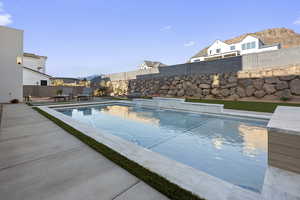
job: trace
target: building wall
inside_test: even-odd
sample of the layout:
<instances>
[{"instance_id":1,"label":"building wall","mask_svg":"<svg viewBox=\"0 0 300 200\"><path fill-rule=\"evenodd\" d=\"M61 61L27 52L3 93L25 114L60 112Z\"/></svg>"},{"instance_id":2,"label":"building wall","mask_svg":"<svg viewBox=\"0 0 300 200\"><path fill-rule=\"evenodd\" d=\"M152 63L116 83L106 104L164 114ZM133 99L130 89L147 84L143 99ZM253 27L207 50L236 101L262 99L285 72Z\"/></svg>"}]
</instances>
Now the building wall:
<instances>
[{"instance_id":1,"label":"building wall","mask_svg":"<svg viewBox=\"0 0 300 200\"><path fill-rule=\"evenodd\" d=\"M45 57L36 58L24 56L23 59L23 66L43 73L46 73L46 66L45 66L47 58Z\"/></svg>"},{"instance_id":2,"label":"building wall","mask_svg":"<svg viewBox=\"0 0 300 200\"><path fill-rule=\"evenodd\" d=\"M254 53L258 53L262 52L278 50L279 48L279 47L275 45L276 46L265 47L267 48L262 48L261 49L262 45L257 38L250 36L249 36L244 39L244 40L240 42L238 46L239 46L239 49L241 53L240 54L242 55ZM242 50L242 44L247 43L252 43L250 42L255 42L255 48L248 49L244 50Z\"/></svg>"},{"instance_id":3,"label":"building wall","mask_svg":"<svg viewBox=\"0 0 300 200\"><path fill-rule=\"evenodd\" d=\"M0 72L1 76L0 81L0 103L7 102L13 99L17 99L22 102L22 97L23 89L22 84L23 80L22 75L22 64L17 64L17 57L22 58L23 54L23 31L6 27L0 26Z\"/></svg>"},{"instance_id":4,"label":"building wall","mask_svg":"<svg viewBox=\"0 0 300 200\"><path fill-rule=\"evenodd\" d=\"M41 85L41 80L45 80L47 81L47 85L50 85L50 78L47 76L31 70L24 68L23 69L23 85Z\"/></svg>"},{"instance_id":5,"label":"building wall","mask_svg":"<svg viewBox=\"0 0 300 200\"><path fill-rule=\"evenodd\" d=\"M229 49L229 45L219 40L216 41L209 47L207 51L207 55L214 55L230 51ZM217 51L215 50L220 49L220 53L215 52Z\"/></svg>"}]
</instances>

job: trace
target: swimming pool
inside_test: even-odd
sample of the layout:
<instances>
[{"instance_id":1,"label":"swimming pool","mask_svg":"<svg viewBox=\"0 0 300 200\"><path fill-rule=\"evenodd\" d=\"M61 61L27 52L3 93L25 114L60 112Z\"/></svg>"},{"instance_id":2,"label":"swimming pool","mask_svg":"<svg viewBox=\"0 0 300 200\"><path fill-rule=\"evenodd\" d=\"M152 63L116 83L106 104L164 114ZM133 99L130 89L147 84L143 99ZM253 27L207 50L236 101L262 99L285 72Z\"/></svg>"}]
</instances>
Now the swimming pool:
<instances>
[{"instance_id":1,"label":"swimming pool","mask_svg":"<svg viewBox=\"0 0 300 200\"><path fill-rule=\"evenodd\" d=\"M110 104L104 105L57 109L58 111L79 121L86 123L95 128L99 129L103 132L115 135L177 161L239 186L253 191L260 192L263 184L267 163L267 131L266 129L267 121L253 119L201 114L194 113L134 106L134 105Z\"/></svg>"}]
</instances>

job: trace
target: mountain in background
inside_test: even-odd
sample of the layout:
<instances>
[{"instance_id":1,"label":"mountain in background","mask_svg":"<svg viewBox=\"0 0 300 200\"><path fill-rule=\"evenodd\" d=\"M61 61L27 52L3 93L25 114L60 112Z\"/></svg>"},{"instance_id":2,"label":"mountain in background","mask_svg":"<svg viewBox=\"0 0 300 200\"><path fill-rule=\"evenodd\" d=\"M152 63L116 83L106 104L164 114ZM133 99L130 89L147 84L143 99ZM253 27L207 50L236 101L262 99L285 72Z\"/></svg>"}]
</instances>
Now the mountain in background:
<instances>
[{"instance_id":1,"label":"mountain in background","mask_svg":"<svg viewBox=\"0 0 300 200\"><path fill-rule=\"evenodd\" d=\"M300 34L290 29L284 28L270 28L272 29L268 29L261 31L253 33L247 33L236 37L231 39L225 40L224 42L228 44L231 44L239 42L249 35L259 38L264 44L268 45L276 43L280 43L282 48L288 48L293 47L300 46ZM191 58L205 56L207 53L208 46L199 52Z\"/></svg>"}]
</instances>

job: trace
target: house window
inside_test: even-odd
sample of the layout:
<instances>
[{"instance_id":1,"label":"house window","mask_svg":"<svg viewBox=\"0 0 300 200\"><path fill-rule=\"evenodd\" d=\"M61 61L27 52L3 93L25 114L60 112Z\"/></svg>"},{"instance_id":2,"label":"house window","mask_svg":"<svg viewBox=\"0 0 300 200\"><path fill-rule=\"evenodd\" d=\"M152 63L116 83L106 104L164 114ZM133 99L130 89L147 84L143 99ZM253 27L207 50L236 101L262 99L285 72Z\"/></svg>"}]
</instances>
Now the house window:
<instances>
[{"instance_id":1,"label":"house window","mask_svg":"<svg viewBox=\"0 0 300 200\"><path fill-rule=\"evenodd\" d=\"M41 85L42 86L47 86L47 80L42 80L40 81Z\"/></svg>"},{"instance_id":2,"label":"house window","mask_svg":"<svg viewBox=\"0 0 300 200\"><path fill-rule=\"evenodd\" d=\"M256 48L256 42L254 41L255 42L250 42L242 44L242 50L244 50Z\"/></svg>"},{"instance_id":3,"label":"house window","mask_svg":"<svg viewBox=\"0 0 300 200\"><path fill-rule=\"evenodd\" d=\"M216 53L220 53L221 51L221 49L216 49Z\"/></svg>"},{"instance_id":4,"label":"house window","mask_svg":"<svg viewBox=\"0 0 300 200\"><path fill-rule=\"evenodd\" d=\"M251 43L247 43L246 49L250 49L251 47Z\"/></svg>"},{"instance_id":5,"label":"house window","mask_svg":"<svg viewBox=\"0 0 300 200\"><path fill-rule=\"evenodd\" d=\"M242 50L246 50L246 44L244 44L246 43L242 44Z\"/></svg>"},{"instance_id":6,"label":"house window","mask_svg":"<svg viewBox=\"0 0 300 200\"><path fill-rule=\"evenodd\" d=\"M230 46L230 50L235 50L235 45L231 45L233 46Z\"/></svg>"},{"instance_id":7,"label":"house window","mask_svg":"<svg viewBox=\"0 0 300 200\"><path fill-rule=\"evenodd\" d=\"M210 50L210 56L212 54L212 50Z\"/></svg>"}]
</instances>

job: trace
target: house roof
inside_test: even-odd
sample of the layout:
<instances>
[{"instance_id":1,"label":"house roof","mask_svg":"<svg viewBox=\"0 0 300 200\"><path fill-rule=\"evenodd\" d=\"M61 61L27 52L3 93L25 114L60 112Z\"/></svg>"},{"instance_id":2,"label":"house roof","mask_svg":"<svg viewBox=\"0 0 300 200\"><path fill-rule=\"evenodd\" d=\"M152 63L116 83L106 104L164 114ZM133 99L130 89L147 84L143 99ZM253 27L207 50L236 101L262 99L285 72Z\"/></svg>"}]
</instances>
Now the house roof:
<instances>
[{"instance_id":1,"label":"house roof","mask_svg":"<svg viewBox=\"0 0 300 200\"><path fill-rule=\"evenodd\" d=\"M229 45L227 43L221 40L218 39L214 41L209 47L213 45L214 43L219 42Z\"/></svg>"},{"instance_id":2,"label":"house roof","mask_svg":"<svg viewBox=\"0 0 300 200\"><path fill-rule=\"evenodd\" d=\"M264 44L264 43L258 36L251 34L246 34L248 35L244 35L239 38L235 40L231 39L229 40L225 40L224 43L229 44L229 45L239 43L245 39L246 37L250 36L256 38L261 42Z\"/></svg>"},{"instance_id":3,"label":"house roof","mask_svg":"<svg viewBox=\"0 0 300 200\"><path fill-rule=\"evenodd\" d=\"M23 55L25 57L29 57L38 59L41 58L46 58L47 60L47 56L42 56L31 53L28 53L24 52Z\"/></svg>"},{"instance_id":4,"label":"house roof","mask_svg":"<svg viewBox=\"0 0 300 200\"><path fill-rule=\"evenodd\" d=\"M40 72L36 70L30 69L32 68L24 67L23 65L23 68L34 72L48 77L51 78L52 78L50 75Z\"/></svg>"},{"instance_id":5,"label":"house roof","mask_svg":"<svg viewBox=\"0 0 300 200\"><path fill-rule=\"evenodd\" d=\"M144 60L144 63L149 67L159 67L168 66L160 62L156 61L152 61Z\"/></svg>"}]
</instances>

